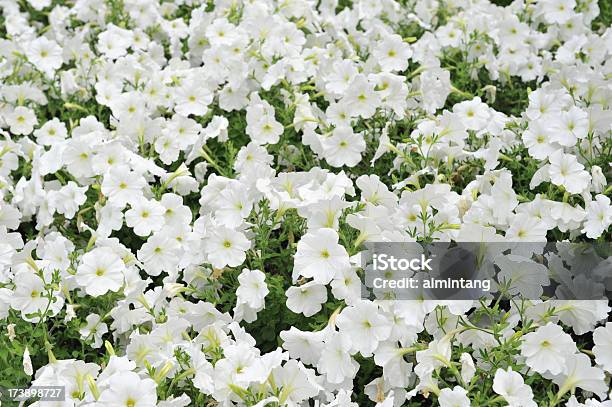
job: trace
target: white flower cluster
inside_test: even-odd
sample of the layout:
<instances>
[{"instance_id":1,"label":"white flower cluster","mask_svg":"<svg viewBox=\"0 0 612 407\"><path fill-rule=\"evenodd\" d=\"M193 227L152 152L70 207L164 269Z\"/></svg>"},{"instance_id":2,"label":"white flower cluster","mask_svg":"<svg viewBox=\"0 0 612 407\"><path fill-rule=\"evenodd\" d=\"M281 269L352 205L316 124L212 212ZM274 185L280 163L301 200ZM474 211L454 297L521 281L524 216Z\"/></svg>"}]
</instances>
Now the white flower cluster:
<instances>
[{"instance_id":1,"label":"white flower cluster","mask_svg":"<svg viewBox=\"0 0 612 407\"><path fill-rule=\"evenodd\" d=\"M611 309L606 301L526 301L518 303L463 301L370 301L361 299L360 251L364 242L448 241L483 242L609 241L612 218L609 178L612 149L612 29L598 23L599 7L594 0L516 0L506 8L484 1L309 0L121 0L0 0L0 380L26 375L28 386L66 386L66 400L32 405L128 407L205 405L292 406L398 406L432 400L441 407L483 405L609 406L612 351ZM19 367L15 368L7 343L19 343ZM603 274L600 289L612 290L612 275ZM527 265L533 253L517 253Z\"/></svg>"}]
</instances>

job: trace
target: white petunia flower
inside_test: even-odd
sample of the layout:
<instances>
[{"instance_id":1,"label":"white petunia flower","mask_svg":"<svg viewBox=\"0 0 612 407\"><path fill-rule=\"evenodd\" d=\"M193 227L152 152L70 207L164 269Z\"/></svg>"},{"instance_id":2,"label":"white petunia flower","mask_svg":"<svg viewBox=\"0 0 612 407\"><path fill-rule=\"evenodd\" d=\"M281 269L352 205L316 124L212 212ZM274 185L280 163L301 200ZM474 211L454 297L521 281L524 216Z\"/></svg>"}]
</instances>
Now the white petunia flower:
<instances>
[{"instance_id":1,"label":"white petunia flower","mask_svg":"<svg viewBox=\"0 0 612 407\"><path fill-rule=\"evenodd\" d=\"M553 323L548 323L547 325L540 327L534 332L529 333L524 336L521 346L521 355L526 358L525 363L536 372L541 373L549 372L554 375L558 375L564 371L566 362L577 350L576 346L570 335L564 332L560 326Z\"/></svg>"},{"instance_id":2,"label":"white petunia flower","mask_svg":"<svg viewBox=\"0 0 612 407\"><path fill-rule=\"evenodd\" d=\"M522 376L517 372L513 371L511 367L508 367L507 370L499 369L495 372L492 388L495 392L503 397L510 407L536 407L537 405L533 399L533 392L529 385L525 384Z\"/></svg>"},{"instance_id":3,"label":"white petunia flower","mask_svg":"<svg viewBox=\"0 0 612 407\"><path fill-rule=\"evenodd\" d=\"M142 236L147 236L153 232L159 231L163 226L165 221L164 218L165 208L158 202L154 200L148 200L145 198L141 198L141 199L131 204L131 208L125 214L126 225L133 228L135 234Z\"/></svg>"},{"instance_id":4,"label":"white petunia flower","mask_svg":"<svg viewBox=\"0 0 612 407\"><path fill-rule=\"evenodd\" d=\"M438 402L441 407L469 407L471 404L469 399L467 396L467 390L459 386L455 386L453 389L447 388L442 389L438 397Z\"/></svg>"},{"instance_id":5,"label":"white petunia flower","mask_svg":"<svg viewBox=\"0 0 612 407\"><path fill-rule=\"evenodd\" d=\"M230 229L223 226L219 226L214 228L204 242L208 256L208 261L216 268L222 268L226 266L235 267L243 263L246 257L246 252L250 246L250 242L242 232Z\"/></svg>"},{"instance_id":6,"label":"white petunia flower","mask_svg":"<svg viewBox=\"0 0 612 407\"><path fill-rule=\"evenodd\" d=\"M144 266L144 270L151 276L156 276L164 271L170 274L174 272L178 266L179 258L178 254L182 252L180 244L165 233L164 229L159 232L152 235L147 240L137 252L137 259L142 262Z\"/></svg>"},{"instance_id":7,"label":"white petunia flower","mask_svg":"<svg viewBox=\"0 0 612 407\"><path fill-rule=\"evenodd\" d=\"M593 341L594 345L592 350L595 356L596 362L604 368L608 372L612 373L612 321L605 324L607 325L596 328L593 333Z\"/></svg>"},{"instance_id":8,"label":"white petunia flower","mask_svg":"<svg viewBox=\"0 0 612 407\"><path fill-rule=\"evenodd\" d=\"M482 102L479 97L476 97L469 101L460 102L453 107L453 112L457 114L458 117L467 129L479 131L486 127L491 116L488 106Z\"/></svg>"},{"instance_id":9,"label":"white petunia flower","mask_svg":"<svg viewBox=\"0 0 612 407\"><path fill-rule=\"evenodd\" d=\"M38 124L38 120L33 111L26 107L22 106L18 106L11 112L5 117L7 123L10 127L10 131L15 134L20 135L26 135L31 134L33 130L35 125Z\"/></svg>"},{"instance_id":10,"label":"white petunia flower","mask_svg":"<svg viewBox=\"0 0 612 407\"><path fill-rule=\"evenodd\" d=\"M46 145L53 145L62 141L67 137L67 129L64 123L60 121L56 118L53 118L45 123L42 127L34 131L34 135L39 143Z\"/></svg>"},{"instance_id":11,"label":"white petunia flower","mask_svg":"<svg viewBox=\"0 0 612 407\"><path fill-rule=\"evenodd\" d=\"M612 223L612 206L610 203L610 198L599 193L594 201L589 202L586 206L587 218L584 224L584 228L582 229L582 233L585 233L588 238L595 239L599 238L609 228Z\"/></svg>"},{"instance_id":12,"label":"white petunia flower","mask_svg":"<svg viewBox=\"0 0 612 407\"><path fill-rule=\"evenodd\" d=\"M353 167L361 161L362 155L366 148L366 143L361 134L355 134L350 127L337 127L333 132L331 136L325 138L321 141L324 151L324 157L329 164L335 167L343 167L341 166Z\"/></svg>"},{"instance_id":13,"label":"white petunia flower","mask_svg":"<svg viewBox=\"0 0 612 407\"><path fill-rule=\"evenodd\" d=\"M286 302L287 308L296 313L301 313L308 317L314 315L322 309L322 305L327 299L327 288L323 285L315 281L311 281L302 285L290 287L286 292L287 301Z\"/></svg>"},{"instance_id":14,"label":"white petunia flower","mask_svg":"<svg viewBox=\"0 0 612 407\"><path fill-rule=\"evenodd\" d=\"M57 290L53 290L52 293L54 299L51 303L47 295L48 291L46 287L45 282L40 276L34 273L29 269L25 269L17 272L13 278L14 290L12 294L9 298L10 304L12 308L21 312L21 316L24 320L35 323L40 320L40 316L47 311L49 316L54 316L61 310L64 304L64 298ZM50 281L50 277L48 274L45 278Z\"/></svg>"},{"instance_id":15,"label":"white petunia flower","mask_svg":"<svg viewBox=\"0 0 612 407\"><path fill-rule=\"evenodd\" d=\"M62 53L62 49L56 42L43 37L39 37L30 43L28 47L26 47L26 55L29 61L38 69L43 72L49 77L53 77L56 70L60 68L63 63Z\"/></svg>"},{"instance_id":16,"label":"white petunia flower","mask_svg":"<svg viewBox=\"0 0 612 407\"><path fill-rule=\"evenodd\" d=\"M157 405L157 399L156 384L152 379L148 378L143 379L136 373L129 371L123 371L115 374L110 378L108 388L101 392L98 402L101 406L108 407L127 406L132 407L153 407Z\"/></svg>"},{"instance_id":17,"label":"white petunia flower","mask_svg":"<svg viewBox=\"0 0 612 407\"><path fill-rule=\"evenodd\" d=\"M407 68L412 52L409 45L402 40L401 36L396 34L385 36L384 38L375 48L373 54L377 61L384 71L401 71Z\"/></svg>"},{"instance_id":18,"label":"white petunia flower","mask_svg":"<svg viewBox=\"0 0 612 407\"><path fill-rule=\"evenodd\" d=\"M566 359L563 372L552 379L554 383L560 387L561 391L574 392L576 388L580 388L586 391L596 393L600 398L604 396L609 389L604 380L605 376L604 371L597 367L592 367L590 357L581 353L568 355Z\"/></svg>"},{"instance_id":19,"label":"white petunia flower","mask_svg":"<svg viewBox=\"0 0 612 407\"><path fill-rule=\"evenodd\" d=\"M111 249L107 247L99 247L83 255L75 277L77 283L88 295L95 296L103 295L110 291L117 292L124 283L126 266L122 259Z\"/></svg>"},{"instance_id":20,"label":"white petunia flower","mask_svg":"<svg viewBox=\"0 0 612 407\"><path fill-rule=\"evenodd\" d=\"M381 99L378 93L374 90L374 86L368 82L367 78L362 75L357 75L349 86L340 103L346 104L350 108L349 112L352 117L356 117L359 116L365 119L372 117L376 111L381 102Z\"/></svg>"},{"instance_id":21,"label":"white petunia flower","mask_svg":"<svg viewBox=\"0 0 612 407\"><path fill-rule=\"evenodd\" d=\"M326 375L327 379L330 383L340 383L347 379L352 379L359 369L359 365L351 356L349 352L350 346L350 341L348 337L339 333L331 331L325 339L325 344L321 354L321 357L316 366L320 372Z\"/></svg>"},{"instance_id":22,"label":"white petunia flower","mask_svg":"<svg viewBox=\"0 0 612 407\"><path fill-rule=\"evenodd\" d=\"M297 246L297 251L294 258L294 267L292 275L294 281L297 281L298 276L302 276L308 278L312 278L317 282L323 284L328 284L335 276L340 276L343 271L350 268L349 258L345 248L338 244L339 236L335 230L327 228L322 228L308 233L301 238Z\"/></svg>"},{"instance_id":23,"label":"white petunia flower","mask_svg":"<svg viewBox=\"0 0 612 407\"><path fill-rule=\"evenodd\" d=\"M591 178L588 172L584 170L584 165L580 164L575 156L570 154L566 154L560 149L549 156L550 167L549 169L550 179L553 184L563 186L569 192L573 194L579 194L587 188L591 180Z\"/></svg>"},{"instance_id":24,"label":"white petunia flower","mask_svg":"<svg viewBox=\"0 0 612 407\"><path fill-rule=\"evenodd\" d=\"M67 184L57 191L50 191L48 195L49 203L49 207L61 214L63 214L65 218L72 219L81 205L85 203L87 198L85 194L89 187L79 187L74 181L69 181Z\"/></svg>"},{"instance_id":25,"label":"white petunia flower","mask_svg":"<svg viewBox=\"0 0 612 407\"><path fill-rule=\"evenodd\" d=\"M100 315L94 313L87 316L86 319L87 324L79 330L82 339L91 342L91 347L95 349L102 347L102 336L108 332L108 328L107 324L101 321Z\"/></svg>"},{"instance_id":26,"label":"white petunia flower","mask_svg":"<svg viewBox=\"0 0 612 407\"><path fill-rule=\"evenodd\" d=\"M391 332L391 323L384 315L379 312L378 308L374 303L367 301L362 301L353 306L343 309L336 319L336 323L341 333L347 335L350 339L352 349L366 357L370 356L377 347L379 342L386 340L389 336Z\"/></svg>"},{"instance_id":27,"label":"white petunia flower","mask_svg":"<svg viewBox=\"0 0 612 407\"><path fill-rule=\"evenodd\" d=\"M240 284L236 291L238 302L245 303L250 307L254 309L261 309L264 305L264 298L269 292L268 288L265 282L265 274L258 270L250 270L245 268L238 277L238 280Z\"/></svg>"}]
</instances>

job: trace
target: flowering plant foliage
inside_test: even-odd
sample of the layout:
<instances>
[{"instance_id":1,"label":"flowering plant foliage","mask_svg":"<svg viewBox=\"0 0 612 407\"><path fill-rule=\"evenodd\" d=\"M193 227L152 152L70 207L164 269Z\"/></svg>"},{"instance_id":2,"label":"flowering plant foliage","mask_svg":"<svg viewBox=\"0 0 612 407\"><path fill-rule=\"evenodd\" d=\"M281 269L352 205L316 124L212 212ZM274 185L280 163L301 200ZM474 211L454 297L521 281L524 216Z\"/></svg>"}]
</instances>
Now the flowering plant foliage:
<instances>
[{"instance_id":1,"label":"flowering plant foliage","mask_svg":"<svg viewBox=\"0 0 612 407\"><path fill-rule=\"evenodd\" d=\"M610 241L612 217L610 174L612 151L612 39L610 2L590 0L517 0L501 5L484 0L207 0L0 0L0 387L64 386L67 398L59 402L35 401L33 405L74 406L392 406L432 404L443 406L609 406L612 365L612 325L608 301L567 300L479 301L372 301L361 299L359 256L366 242L448 241L483 242ZM562 270L567 257L548 258L549 270L516 253L535 281ZM602 274L601 290L612 290L610 267Z\"/></svg>"}]
</instances>

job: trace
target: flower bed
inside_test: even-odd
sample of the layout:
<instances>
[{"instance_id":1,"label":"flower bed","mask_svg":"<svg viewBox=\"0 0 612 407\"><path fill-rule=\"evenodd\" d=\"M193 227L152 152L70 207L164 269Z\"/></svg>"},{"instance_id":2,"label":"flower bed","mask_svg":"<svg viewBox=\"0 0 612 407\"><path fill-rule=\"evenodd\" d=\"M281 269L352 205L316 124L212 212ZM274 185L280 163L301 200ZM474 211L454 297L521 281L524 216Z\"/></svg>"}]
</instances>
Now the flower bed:
<instances>
[{"instance_id":1,"label":"flower bed","mask_svg":"<svg viewBox=\"0 0 612 407\"><path fill-rule=\"evenodd\" d=\"M574 287L612 292L612 267L605 257L611 236L612 86L610 3L590 0L537 0L498 5L486 1L332 0L310 1L1 0L0 10L0 388L20 389L61 386L64 401L45 401L46 392L32 405L91 406L413 406L605 406L611 404L612 338L609 301L566 297L517 299L500 289L498 297L479 300L374 300L364 297L361 284L368 270L359 262L367 244L375 242L474 242L510 244L511 260L492 262L513 278L525 271L524 288L555 277ZM575 252L542 256L538 243L579 242L588 252L594 281L571 276Z\"/></svg>"}]
</instances>

